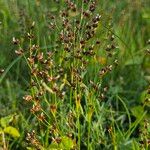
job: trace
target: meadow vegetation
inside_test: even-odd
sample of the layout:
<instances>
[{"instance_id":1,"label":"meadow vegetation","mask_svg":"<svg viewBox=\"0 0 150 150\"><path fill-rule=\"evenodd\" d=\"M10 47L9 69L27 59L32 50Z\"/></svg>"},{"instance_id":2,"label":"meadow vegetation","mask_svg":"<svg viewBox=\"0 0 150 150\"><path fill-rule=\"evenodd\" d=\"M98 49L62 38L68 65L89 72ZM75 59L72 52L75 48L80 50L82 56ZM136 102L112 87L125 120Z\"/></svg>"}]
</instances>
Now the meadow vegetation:
<instances>
[{"instance_id":1,"label":"meadow vegetation","mask_svg":"<svg viewBox=\"0 0 150 150\"><path fill-rule=\"evenodd\" d=\"M150 12L149 8L150 4L149 0L55 0L0 0L0 150L103 150L107 149L120 150L149 150L150 146L150 68Z\"/></svg>"}]
</instances>

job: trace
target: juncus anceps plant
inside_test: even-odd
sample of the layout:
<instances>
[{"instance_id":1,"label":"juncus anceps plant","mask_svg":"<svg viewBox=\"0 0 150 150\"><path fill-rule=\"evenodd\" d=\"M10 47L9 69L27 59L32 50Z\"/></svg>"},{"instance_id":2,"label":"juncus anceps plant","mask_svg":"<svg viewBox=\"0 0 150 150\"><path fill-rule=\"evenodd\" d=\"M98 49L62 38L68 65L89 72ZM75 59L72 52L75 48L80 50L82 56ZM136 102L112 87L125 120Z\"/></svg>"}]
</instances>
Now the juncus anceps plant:
<instances>
[{"instance_id":1,"label":"juncus anceps plant","mask_svg":"<svg viewBox=\"0 0 150 150\"><path fill-rule=\"evenodd\" d=\"M24 56L30 70L30 84L28 92L23 98L26 102L32 104L30 112L36 116L40 132L38 135L38 130L27 134L27 140L31 145L37 149L49 149L53 148L62 149L92 149L101 148L102 145L107 145L108 142L110 146L115 145L115 141L113 136L114 126L110 126L106 127L106 122L107 112L102 112L110 106L108 105L105 109L104 106L108 98L109 84L107 80L108 76L118 64L116 57L117 52L115 44L114 35L109 31L105 31L102 26L101 20L103 16L95 9L97 9L98 1L83 0L84 1L74 1L66 0L60 10L55 13L48 13L47 24L51 39L51 48L42 49L41 46L36 44L35 27L37 22L33 22L26 37L29 45L24 46L23 42L17 38L13 38L13 43L19 47L16 51L16 54Z\"/></svg>"}]
</instances>

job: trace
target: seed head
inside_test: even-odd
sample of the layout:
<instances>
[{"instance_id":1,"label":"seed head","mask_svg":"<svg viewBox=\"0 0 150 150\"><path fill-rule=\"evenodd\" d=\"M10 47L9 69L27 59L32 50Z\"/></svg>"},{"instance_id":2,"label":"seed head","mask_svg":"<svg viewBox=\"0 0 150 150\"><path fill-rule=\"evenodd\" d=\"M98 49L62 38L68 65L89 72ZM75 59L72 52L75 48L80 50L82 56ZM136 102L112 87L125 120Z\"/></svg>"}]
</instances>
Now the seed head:
<instances>
[{"instance_id":1,"label":"seed head","mask_svg":"<svg viewBox=\"0 0 150 150\"><path fill-rule=\"evenodd\" d=\"M31 95L25 95L23 98L24 100L28 102L34 99L33 98Z\"/></svg>"},{"instance_id":2,"label":"seed head","mask_svg":"<svg viewBox=\"0 0 150 150\"><path fill-rule=\"evenodd\" d=\"M15 53L18 55L22 55L24 51L22 50L24 49L18 49L20 50L16 50Z\"/></svg>"},{"instance_id":3,"label":"seed head","mask_svg":"<svg viewBox=\"0 0 150 150\"><path fill-rule=\"evenodd\" d=\"M2 74L5 70L4 69L0 69L0 74Z\"/></svg>"},{"instance_id":4,"label":"seed head","mask_svg":"<svg viewBox=\"0 0 150 150\"><path fill-rule=\"evenodd\" d=\"M18 38L17 40L14 36L12 41L14 45L18 45L20 42Z\"/></svg>"}]
</instances>

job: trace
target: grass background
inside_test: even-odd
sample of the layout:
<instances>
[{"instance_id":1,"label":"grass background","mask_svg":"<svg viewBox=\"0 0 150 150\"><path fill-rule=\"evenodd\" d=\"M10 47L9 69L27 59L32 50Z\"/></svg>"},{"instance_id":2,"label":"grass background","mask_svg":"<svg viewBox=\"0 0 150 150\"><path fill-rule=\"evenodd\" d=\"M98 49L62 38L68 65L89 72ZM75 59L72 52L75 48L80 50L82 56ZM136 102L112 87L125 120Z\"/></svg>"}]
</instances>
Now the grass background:
<instances>
[{"instance_id":1,"label":"grass background","mask_svg":"<svg viewBox=\"0 0 150 150\"><path fill-rule=\"evenodd\" d=\"M130 116L132 128L129 132L129 138L126 143L118 137L116 141L119 148L118 149L140 149L139 141L142 140L138 136L138 129L140 128L144 131L144 119L149 120L149 101L146 102L148 95L146 94L150 80L150 69L149 46L148 42L150 34L150 11L148 6L150 5L149 0L134 0L136 1L126 0L122 1L118 0L102 0L98 3L99 11L102 15L102 26L104 31L110 30L114 33L119 50L118 58L119 62L118 68L114 71L112 76L107 78L109 78L110 90L112 100L117 97L118 100L113 103L119 113L117 118L122 120L126 116ZM29 106L24 103L22 99L23 95L26 93L29 83L29 77L28 68L22 57L18 58L14 52L16 47L12 43L12 37L23 37L24 42L26 39L25 33L29 31L29 27L33 20L36 24L36 43L46 50L53 46L52 39L56 39L56 35L54 32L52 38L47 27L48 21L48 13L56 13L63 5L63 1L60 1L61 4L46 0L21 0L0 0L0 68L4 68L5 72L0 77L0 118L13 114L16 114L16 122L13 122L13 126L17 128L22 136L18 139L14 139L8 136L9 149L25 149L26 145L25 138L26 133L35 127L30 122L34 123L35 121L33 116L29 112ZM121 125L125 129L126 124L123 120ZM107 149L107 143L105 143L105 149ZM145 149L149 147L144 145ZM145 138L150 138L149 135ZM131 145L135 145L132 148Z\"/></svg>"}]
</instances>

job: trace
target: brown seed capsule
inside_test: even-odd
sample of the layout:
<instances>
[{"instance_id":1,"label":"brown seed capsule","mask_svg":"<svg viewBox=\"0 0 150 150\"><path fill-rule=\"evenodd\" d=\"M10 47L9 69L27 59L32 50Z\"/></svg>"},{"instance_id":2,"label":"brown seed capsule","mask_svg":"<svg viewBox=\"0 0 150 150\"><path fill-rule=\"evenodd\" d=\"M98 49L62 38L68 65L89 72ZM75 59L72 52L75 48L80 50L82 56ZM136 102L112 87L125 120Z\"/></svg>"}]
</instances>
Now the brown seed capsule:
<instances>
[{"instance_id":1,"label":"brown seed capsule","mask_svg":"<svg viewBox=\"0 0 150 150\"><path fill-rule=\"evenodd\" d=\"M61 92L57 95L62 99L63 99L66 93L64 90L63 92Z\"/></svg>"},{"instance_id":2,"label":"brown seed capsule","mask_svg":"<svg viewBox=\"0 0 150 150\"><path fill-rule=\"evenodd\" d=\"M0 69L0 73L1 75L4 71L4 69Z\"/></svg>"},{"instance_id":3,"label":"brown seed capsule","mask_svg":"<svg viewBox=\"0 0 150 150\"><path fill-rule=\"evenodd\" d=\"M114 64L117 65L118 65L118 61L119 60L115 59Z\"/></svg>"},{"instance_id":4,"label":"brown seed capsule","mask_svg":"<svg viewBox=\"0 0 150 150\"><path fill-rule=\"evenodd\" d=\"M50 19L54 20L56 18L54 17L56 16L52 15L51 14Z\"/></svg>"},{"instance_id":5,"label":"brown seed capsule","mask_svg":"<svg viewBox=\"0 0 150 150\"><path fill-rule=\"evenodd\" d=\"M39 112L41 110L41 106L38 102L34 104L30 110L32 113Z\"/></svg>"},{"instance_id":6,"label":"brown seed capsule","mask_svg":"<svg viewBox=\"0 0 150 150\"><path fill-rule=\"evenodd\" d=\"M45 114L44 116L43 111L41 114L37 116L38 120L42 122L43 121L45 120Z\"/></svg>"},{"instance_id":7,"label":"brown seed capsule","mask_svg":"<svg viewBox=\"0 0 150 150\"><path fill-rule=\"evenodd\" d=\"M95 90L98 90L98 85L94 83L94 82L90 80L90 83Z\"/></svg>"},{"instance_id":8,"label":"brown seed capsule","mask_svg":"<svg viewBox=\"0 0 150 150\"><path fill-rule=\"evenodd\" d=\"M27 33L27 37L30 39L33 39L34 37L34 35L30 33Z\"/></svg>"},{"instance_id":9,"label":"brown seed capsule","mask_svg":"<svg viewBox=\"0 0 150 150\"><path fill-rule=\"evenodd\" d=\"M86 27L87 29L91 29L93 27L91 25L87 24Z\"/></svg>"},{"instance_id":10,"label":"brown seed capsule","mask_svg":"<svg viewBox=\"0 0 150 150\"><path fill-rule=\"evenodd\" d=\"M57 144L61 143L62 139L58 137L56 138L52 138L53 142L57 143Z\"/></svg>"},{"instance_id":11,"label":"brown seed capsule","mask_svg":"<svg viewBox=\"0 0 150 150\"><path fill-rule=\"evenodd\" d=\"M111 46L111 49L115 49L116 47L113 43Z\"/></svg>"},{"instance_id":12,"label":"brown seed capsule","mask_svg":"<svg viewBox=\"0 0 150 150\"><path fill-rule=\"evenodd\" d=\"M110 38L111 41L113 41L115 37L113 34Z\"/></svg>"},{"instance_id":13,"label":"brown seed capsule","mask_svg":"<svg viewBox=\"0 0 150 150\"><path fill-rule=\"evenodd\" d=\"M108 71L104 68L102 68L99 73L100 76L102 76Z\"/></svg>"},{"instance_id":14,"label":"brown seed capsule","mask_svg":"<svg viewBox=\"0 0 150 150\"><path fill-rule=\"evenodd\" d=\"M150 94L150 89L148 89L147 92L147 94Z\"/></svg>"},{"instance_id":15,"label":"brown seed capsule","mask_svg":"<svg viewBox=\"0 0 150 150\"><path fill-rule=\"evenodd\" d=\"M27 138L25 139L29 142L31 142L29 143L36 147L37 150L39 150L39 146L40 144L36 137L34 129L31 133L27 133Z\"/></svg>"},{"instance_id":16,"label":"brown seed capsule","mask_svg":"<svg viewBox=\"0 0 150 150\"><path fill-rule=\"evenodd\" d=\"M83 1L85 4L89 2L89 0L85 0Z\"/></svg>"},{"instance_id":17,"label":"brown seed capsule","mask_svg":"<svg viewBox=\"0 0 150 150\"><path fill-rule=\"evenodd\" d=\"M104 87L103 90L105 92L109 91L108 90L108 87Z\"/></svg>"},{"instance_id":18,"label":"brown seed capsule","mask_svg":"<svg viewBox=\"0 0 150 150\"><path fill-rule=\"evenodd\" d=\"M101 15L97 14L95 18L97 22L100 21Z\"/></svg>"},{"instance_id":19,"label":"brown seed capsule","mask_svg":"<svg viewBox=\"0 0 150 150\"><path fill-rule=\"evenodd\" d=\"M35 21L33 21L31 25L31 29L33 29L35 26Z\"/></svg>"},{"instance_id":20,"label":"brown seed capsule","mask_svg":"<svg viewBox=\"0 0 150 150\"><path fill-rule=\"evenodd\" d=\"M83 14L84 16L88 18L89 16L90 18L90 13L88 11L84 11Z\"/></svg>"},{"instance_id":21,"label":"brown seed capsule","mask_svg":"<svg viewBox=\"0 0 150 150\"><path fill-rule=\"evenodd\" d=\"M90 6L89 9L91 12L95 11L96 7L96 5L94 1Z\"/></svg>"},{"instance_id":22,"label":"brown seed capsule","mask_svg":"<svg viewBox=\"0 0 150 150\"><path fill-rule=\"evenodd\" d=\"M31 65L33 65L35 60L34 57L29 57L31 58L27 58L27 59Z\"/></svg>"},{"instance_id":23,"label":"brown seed capsule","mask_svg":"<svg viewBox=\"0 0 150 150\"><path fill-rule=\"evenodd\" d=\"M50 111L53 113L55 113L57 109L57 106L53 104L51 105L50 106Z\"/></svg>"},{"instance_id":24,"label":"brown seed capsule","mask_svg":"<svg viewBox=\"0 0 150 150\"><path fill-rule=\"evenodd\" d=\"M33 46L29 49L32 51L34 51L38 49L39 47L40 46L33 44L35 45L31 45Z\"/></svg>"},{"instance_id":25,"label":"brown seed capsule","mask_svg":"<svg viewBox=\"0 0 150 150\"><path fill-rule=\"evenodd\" d=\"M104 94L105 93L101 93L99 97L102 101L103 100L106 98Z\"/></svg>"},{"instance_id":26,"label":"brown seed capsule","mask_svg":"<svg viewBox=\"0 0 150 150\"><path fill-rule=\"evenodd\" d=\"M112 131L112 127L109 127L108 132L111 133Z\"/></svg>"},{"instance_id":27,"label":"brown seed capsule","mask_svg":"<svg viewBox=\"0 0 150 150\"><path fill-rule=\"evenodd\" d=\"M92 26L93 28L97 28L98 26L98 22L94 23Z\"/></svg>"},{"instance_id":28,"label":"brown seed capsule","mask_svg":"<svg viewBox=\"0 0 150 150\"><path fill-rule=\"evenodd\" d=\"M42 53L38 53L37 58L39 61L43 60L43 51Z\"/></svg>"},{"instance_id":29,"label":"brown seed capsule","mask_svg":"<svg viewBox=\"0 0 150 150\"><path fill-rule=\"evenodd\" d=\"M81 23L79 22L81 21L77 20L74 22L78 25Z\"/></svg>"},{"instance_id":30,"label":"brown seed capsule","mask_svg":"<svg viewBox=\"0 0 150 150\"><path fill-rule=\"evenodd\" d=\"M107 45L106 50L106 51L110 51L111 50L111 46L109 45Z\"/></svg>"},{"instance_id":31,"label":"brown seed capsule","mask_svg":"<svg viewBox=\"0 0 150 150\"><path fill-rule=\"evenodd\" d=\"M31 71L31 75L32 75L36 76L37 75L39 70L37 68L33 67Z\"/></svg>"},{"instance_id":32,"label":"brown seed capsule","mask_svg":"<svg viewBox=\"0 0 150 150\"><path fill-rule=\"evenodd\" d=\"M70 9L74 12L78 11L77 10L76 6L74 6Z\"/></svg>"},{"instance_id":33,"label":"brown seed capsule","mask_svg":"<svg viewBox=\"0 0 150 150\"><path fill-rule=\"evenodd\" d=\"M68 17L68 12L66 11L62 11L61 13L61 17Z\"/></svg>"},{"instance_id":34,"label":"brown seed capsule","mask_svg":"<svg viewBox=\"0 0 150 150\"><path fill-rule=\"evenodd\" d=\"M146 50L147 54L150 54L150 49L148 49Z\"/></svg>"},{"instance_id":35,"label":"brown seed capsule","mask_svg":"<svg viewBox=\"0 0 150 150\"><path fill-rule=\"evenodd\" d=\"M92 51L94 49L94 45L93 45L89 47L89 51Z\"/></svg>"},{"instance_id":36,"label":"brown seed capsule","mask_svg":"<svg viewBox=\"0 0 150 150\"><path fill-rule=\"evenodd\" d=\"M30 95L26 95L22 98L26 101L30 101L33 100L33 97Z\"/></svg>"},{"instance_id":37,"label":"brown seed capsule","mask_svg":"<svg viewBox=\"0 0 150 150\"><path fill-rule=\"evenodd\" d=\"M49 29L53 29L54 30L56 25L54 24L56 23L51 22L48 26Z\"/></svg>"},{"instance_id":38,"label":"brown seed capsule","mask_svg":"<svg viewBox=\"0 0 150 150\"><path fill-rule=\"evenodd\" d=\"M113 56L111 52L108 52L108 55L107 53L108 57L112 57Z\"/></svg>"},{"instance_id":39,"label":"brown seed capsule","mask_svg":"<svg viewBox=\"0 0 150 150\"><path fill-rule=\"evenodd\" d=\"M14 36L12 41L14 45L18 45L20 42L18 38L17 40Z\"/></svg>"},{"instance_id":40,"label":"brown seed capsule","mask_svg":"<svg viewBox=\"0 0 150 150\"><path fill-rule=\"evenodd\" d=\"M86 44L85 43L85 40L81 40L80 43L82 45Z\"/></svg>"},{"instance_id":41,"label":"brown seed capsule","mask_svg":"<svg viewBox=\"0 0 150 150\"><path fill-rule=\"evenodd\" d=\"M147 42L147 44L150 44L150 38Z\"/></svg>"},{"instance_id":42,"label":"brown seed capsule","mask_svg":"<svg viewBox=\"0 0 150 150\"><path fill-rule=\"evenodd\" d=\"M110 65L106 67L109 71L112 71L112 67L114 66Z\"/></svg>"},{"instance_id":43,"label":"brown seed capsule","mask_svg":"<svg viewBox=\"0 0 150 150\"><path fill-rule=\"evenodd\" d=\"M70 138L72 138L73 134L72 136L72 133L68 133L67 136Z\"/></svg>"},{"instance_id":44,"label":"brown seed capsule","mask_svg":"<svg viewBox=\"0 0 150 150\"><path fill-rule=\"evenodd\" d=\"M18 55L22 55L23 53L23 49L18 49L20 50L15 50L15 53Z\"/></svg>"},{"instance_id":45,"label":"brown seed capsule","mask_svg":"<svg viewBox=\"0 0 150 150\"><path fill-rule=\"evenodd\" d=\"M59 92L59 89L57 85L55 84L52 89L54 93L55 91L56 93Z\"/></svg>"},{"instance_id":46,"label":"brown seed capsule","mask_svg":"<svg viewBox=\"0 0 150 150\"><path fill-rule=\"evenodd\" d=\"M99 45L100 43L99 39L97 42L96 40L96 44Z\"/></svg>"}]
</instances>

